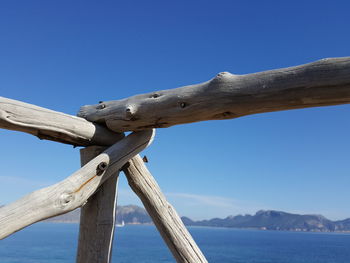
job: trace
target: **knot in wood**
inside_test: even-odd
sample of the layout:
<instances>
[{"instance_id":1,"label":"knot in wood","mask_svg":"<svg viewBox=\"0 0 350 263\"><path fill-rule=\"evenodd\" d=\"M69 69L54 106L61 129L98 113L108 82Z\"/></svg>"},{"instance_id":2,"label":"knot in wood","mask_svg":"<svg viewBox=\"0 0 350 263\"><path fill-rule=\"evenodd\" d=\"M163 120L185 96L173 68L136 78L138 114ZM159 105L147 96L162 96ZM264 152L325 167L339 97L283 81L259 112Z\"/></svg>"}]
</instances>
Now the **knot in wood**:
<instances>
[{"instance_id":1,"label":"knot in wood","mask_svg":"<svg viewBox=\"0 0 350 263\"><path fill-rule=\"evenodd\" d=\"M149 97L152 98L156 98L160 97L160 94L156 93L153 94Z\"/></svg>"},{"instance_id":2,"label":"knot in wood","mask_svg":"<svg viewBox=\"0 0 350 263\"><path fill-rule=\"evenodd\" d=\"M99 110L102 109L106 108L106 105L103 103L100 104L95 108Z\"/></svg>"},{"instance_id":3,"label":"knot in wood","mask_svg":"<svg viewBox=\"0 0 350 263\"><path fill-rule=\"evenodd\" d=\"M229 80L231 77L236 76L228 72L221 72L217 74L211 81L211 82L216 83L224 82Z\"/></svg>"},{"instance_id":4,"label":"knot in wood","mask_svg":"<svg viewBox=\"0 0 350 263\"><path fill-rule=\"evenodd\" d=\"M218 79L224 78L225 77L231 75L229 72L221 72L217 74L215 78Z\"/></svg>"},{"instance_id":5,"label":"knot in wood","mask_svg":"<svg viewBox=\"0 0 350 263\"><path fill-rule=\"evenodd\" d=\"M66 206L74 200L74 195L70 193L63 193L60 198L60 204L62 207Z\"/></svg>"},{"instance_id":6,"label":"knot in wood","mask_svg":"<svg viewBox=\"0 0 350 263\"><path fill-rule=\"evenodd\" d=\"M131 106L126 107L125 112L125 120L133 120L134 118L135 112L134 107L130 105Z\"/></svg>"}]
</instances>

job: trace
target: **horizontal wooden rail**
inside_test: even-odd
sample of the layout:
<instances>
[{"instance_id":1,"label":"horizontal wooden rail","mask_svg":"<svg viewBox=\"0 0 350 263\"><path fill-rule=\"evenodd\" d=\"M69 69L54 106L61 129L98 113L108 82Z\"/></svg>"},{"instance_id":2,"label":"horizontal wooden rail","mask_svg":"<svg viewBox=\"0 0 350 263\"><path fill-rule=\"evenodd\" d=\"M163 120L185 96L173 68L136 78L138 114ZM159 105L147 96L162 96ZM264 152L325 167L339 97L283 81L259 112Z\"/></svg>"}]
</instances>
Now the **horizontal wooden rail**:
<instances>
[{"instance_id":1,"label":"horizontal wooden rail","mask_svg":"<svg viewBox=\"0 0 350 263\"><path fill-rule=\"evenodd\" d=\"M36 191L4 207L0 208L0 240L19 230L36 222L71 211L83 205L102 183L106 181L111 175L116 173L126 162L148 146L152 142L154 134L153 129L134 133L121 140L93 159L73 174L64 180L54 185Z\"/></svg>"},{"instance_id":2,"label":"horizontal wooden rail","mask_svg":"<svg viewBox=\"0 0 350 263\"><path fill-rule=\"evenodd\" d=\"M26 103L2 97L0 97L0 128L25 132L36 136L40 138L78 146L87 146L92 145L109 146L121 139L124 135L115 133L100 125L91 123L82 118L54 111Z\"/></svg>"},{"instance_id":3,"label":"horizontal wooden rail","mask_svg":"<svg viewBox=\"0 0 350 263\"><path fill-rule=\"evenodd\" d=\"M252 114L292 109L350 103L350 57L325 59L312 63L299 66L245 75L235 75L225 72L218 74L214 79L200 84L169 90L164 90L135 96L121 100L109 101L94 105L82 106L78 115L94 122L106 124L108 128L118 132L141 130L147 128L162 128L174 125L209 120L230 119Z\"/></svg>"}]
</instances>

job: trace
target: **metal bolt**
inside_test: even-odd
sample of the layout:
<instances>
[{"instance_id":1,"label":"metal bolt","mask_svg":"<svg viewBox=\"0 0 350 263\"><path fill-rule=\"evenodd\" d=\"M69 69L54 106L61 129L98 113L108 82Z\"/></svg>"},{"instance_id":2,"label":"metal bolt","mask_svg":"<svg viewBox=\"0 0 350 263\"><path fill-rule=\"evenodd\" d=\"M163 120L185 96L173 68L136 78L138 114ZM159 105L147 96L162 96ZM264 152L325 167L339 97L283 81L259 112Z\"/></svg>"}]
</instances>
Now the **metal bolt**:
<instances>
[{"instance_id":1,"label":"metal bolt","mask_svg":"<svg viewBox=\"0 0 350 263\"><path fill-rule=\"evenodd\" d=\"M97 166L96 171L96 175L98 176L102 175L105 170L107 169L108 165L106 162L102 162Z\"/></svg>"}]
</instances>

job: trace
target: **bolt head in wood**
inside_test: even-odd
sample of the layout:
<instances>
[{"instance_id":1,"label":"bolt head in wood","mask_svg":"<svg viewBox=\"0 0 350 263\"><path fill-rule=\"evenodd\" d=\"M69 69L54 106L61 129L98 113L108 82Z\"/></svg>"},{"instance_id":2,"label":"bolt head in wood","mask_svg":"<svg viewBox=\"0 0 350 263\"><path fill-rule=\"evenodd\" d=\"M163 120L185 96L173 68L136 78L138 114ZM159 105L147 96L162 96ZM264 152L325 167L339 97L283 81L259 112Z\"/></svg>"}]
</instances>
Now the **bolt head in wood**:
<instances>
[{"instance_id":1,"label":"bolt head in wood","mask_svg":"<svg viewBox=\"0 0 350 263\"><path fill-rule=\"evenodd\" d=\"M102 162L97 166L96 171L96 175L98 176L102 175L105 170L107 169L108 165L106 162Z\"/></svg>"},{"instance_id":2,"label":"bolt head in wood","mask_svg":"<svg viewBox=\"0 0 350 263\"><path fill-rule=\"evenodd\" d=\"M181 102L180 105L181 108L185 108L186 107L186 103L185 102Z\"/></svg>"}]
</instances>

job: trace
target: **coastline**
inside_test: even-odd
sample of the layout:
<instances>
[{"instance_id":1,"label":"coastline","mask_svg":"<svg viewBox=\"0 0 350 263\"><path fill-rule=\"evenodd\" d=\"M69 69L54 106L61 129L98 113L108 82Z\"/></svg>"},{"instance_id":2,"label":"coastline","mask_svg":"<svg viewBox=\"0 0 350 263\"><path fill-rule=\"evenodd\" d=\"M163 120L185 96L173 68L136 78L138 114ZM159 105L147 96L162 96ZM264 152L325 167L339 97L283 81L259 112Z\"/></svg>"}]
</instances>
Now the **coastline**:
<instances>
[{"instance_id":1,"label":"coastline","mask_svg":"<svg viewBox=\"0 0 350 263\"><path fill-rule=\"evenodd\" d=\"M319 230L303 230L295 229L297 230L289 229L290 230L284 229L279 229L281 230L253 227L246 227L246 228L218 226L210 226L190 225L186 225L187 228L205 228L222 229L243 230L264 231L279 232L310 233L325 233L346 234L350 234L350 230L342 231L331 231L327 230L323 231ZM79 221L43 221L39 223L66 224L79 224ZM127 226L156 226L152 223L124 223L126 224L122 227ZM118 228L117 224L116 225Z\"/></svg>"}]
</instances>

